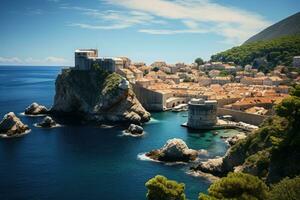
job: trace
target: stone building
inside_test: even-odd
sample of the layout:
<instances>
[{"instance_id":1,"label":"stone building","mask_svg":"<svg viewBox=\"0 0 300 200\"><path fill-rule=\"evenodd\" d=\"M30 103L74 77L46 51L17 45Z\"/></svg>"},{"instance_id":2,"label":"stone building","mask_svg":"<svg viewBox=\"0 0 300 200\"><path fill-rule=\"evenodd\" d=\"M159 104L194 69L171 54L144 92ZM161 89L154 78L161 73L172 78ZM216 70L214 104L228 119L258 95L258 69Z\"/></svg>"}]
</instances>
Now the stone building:
<instances>
[{"instance_id":1,"label":"stone building","mask_svg":"<svg viewBox=\"0 0 300 200\"><path fill-rule=\"evenodd\" d=\"M97 64L102 68L110 72L114 72L118 69L122 69L123 67L123 60L119 58L112 58L98 57L98 50L96 49L79 49L75 50L75 70L91 70L93 65Z\"/></svg>"},{"instance_id":2,"label":"stone building","mask_svg":"<svg viewBox=\"0 0 300 200\"><path fill-rule=\"evenodd\" d=\"M296 56L294 57L293 58L293 67L300 67L300 56Z\"/></svg>"},{"instance_id":3,"label":"stone building","mask_svg":"<svg viewBox=\"0 0 300 200\"><path fill-rule=\"evenodd\" d=\"M217 101L213 100L206 100L206 101L202 99L192 99L188 104L188 120L187 125L189 128L196 129L208 129L213 127L217 122Z\"/></svg>"}]
</instances>

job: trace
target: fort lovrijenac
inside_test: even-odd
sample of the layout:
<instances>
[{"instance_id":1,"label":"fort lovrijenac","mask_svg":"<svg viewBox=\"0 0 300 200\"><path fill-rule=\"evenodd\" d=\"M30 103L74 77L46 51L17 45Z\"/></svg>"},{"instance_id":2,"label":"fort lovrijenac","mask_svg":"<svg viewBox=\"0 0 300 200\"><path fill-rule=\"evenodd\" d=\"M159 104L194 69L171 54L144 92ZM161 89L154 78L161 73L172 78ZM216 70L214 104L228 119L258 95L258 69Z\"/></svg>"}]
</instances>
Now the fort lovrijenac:
<instances>
[{"instance_id":1,"label":"fort lovrijenac","mask_svg":"<svg viewBox=\"0 0 300 200\"><path fill-rule=\"evenodd\" d=\"M90 70L94 64L99 64L99 66L105 70L110 71L108 72L113 72L117 71L118 68L123 68L123 60L119 58L105 57L98 57L98 50L96 49L78 49L76 50L75 51L75 69L80 70Z\"/></svg>"}]
</instances>

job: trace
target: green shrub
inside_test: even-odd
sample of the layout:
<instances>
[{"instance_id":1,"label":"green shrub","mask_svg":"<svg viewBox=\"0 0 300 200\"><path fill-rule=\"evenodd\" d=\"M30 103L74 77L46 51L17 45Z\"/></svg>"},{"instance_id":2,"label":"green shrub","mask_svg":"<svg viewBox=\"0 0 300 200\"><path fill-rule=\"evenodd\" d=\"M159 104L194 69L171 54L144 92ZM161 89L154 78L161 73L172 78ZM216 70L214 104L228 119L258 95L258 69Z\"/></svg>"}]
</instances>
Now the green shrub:
<instances>
[{"instance_id":1,"label":"green shrub","mask_svg":"<svg viewBox=\"0 0 300 200\"><path fill-rule=\"evenodd\" d=\"M208 191L208 195L200 193L199 200L211 200L215 199L248 200L265 200L268 196L268 188L264 182L257 177L248 174L242 173L229 173L227 176L215 182L209 187Z\"/></svg>"},{"instance_id":2,"label":"green shrub","mask_svg":"<svg viewBox=\"0 0 300 200\"><path fill-rule=\"evenodd\" d=\"M185 185L182 183L176 183L178 182L172 180L168 180L165 176L158 175L153 178L147 181L146 186L148 190L147 195L147 199L150 200L185 200L186 198L184 193Z\"/></svg>"},{"instance_id":3,"label":"green shrub","mask_svg":"<svg viewBox=\"0 0 300 200\"><path fill-rule=\"evenodd\" d=\"M271 187L271 190L269 199L272 200L299 200L300 198L300 177L296 177L292 179L288 178L286 178Z\"/></svg>"},{"instance_id":4,"label":"green shrub","mask_svg":"<svg viewBox=\"0 0 300 200\"><path fill-rule=\"evenodd\" d=\"M102 92L103 95L109 94L114 95L118 91L118 87L122 79L121 76L115 73L111 73L113 74L109 74L106 78L103 85L104 86Z\"/></svg>"}]
</instances>

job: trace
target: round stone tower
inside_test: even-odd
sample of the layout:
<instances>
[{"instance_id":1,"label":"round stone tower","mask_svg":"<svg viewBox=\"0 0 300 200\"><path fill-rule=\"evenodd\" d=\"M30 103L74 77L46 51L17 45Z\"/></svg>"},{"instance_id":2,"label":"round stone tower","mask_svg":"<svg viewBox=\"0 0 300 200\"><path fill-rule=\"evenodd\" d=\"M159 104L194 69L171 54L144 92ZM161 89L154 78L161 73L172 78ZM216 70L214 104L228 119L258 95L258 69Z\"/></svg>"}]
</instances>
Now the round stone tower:
<instances>
[{"instance_id":1,"label":"round stone tower","mask_svg":"<svg viewBox=\"0 0 300 200\"><path fill-rule=\"evenodd\" d=\"M187 125L189 128L196 129L208 129L213 127L217 122L217 101L213 100L208 100L206 101L202 99L193 99L189 102L188 107L188 120Z\"/></svg>"}]
</instances>

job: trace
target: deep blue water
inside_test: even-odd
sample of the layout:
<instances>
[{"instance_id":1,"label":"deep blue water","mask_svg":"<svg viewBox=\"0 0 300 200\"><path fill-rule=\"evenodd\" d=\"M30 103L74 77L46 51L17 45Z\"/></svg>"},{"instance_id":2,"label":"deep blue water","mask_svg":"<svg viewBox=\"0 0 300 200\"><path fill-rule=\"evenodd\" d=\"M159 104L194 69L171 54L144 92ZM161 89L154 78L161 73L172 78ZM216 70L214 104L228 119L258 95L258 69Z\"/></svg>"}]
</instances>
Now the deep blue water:
<instances>
[{"instance_id":1,"label":"deep blue water","mask_svg":"<svg viewBox=\"0 0 300 200\"><path fill-rule=\"evenodd\" d=\"M121 128L103 129L90 125L67 125L63 127L51 129L34 128L33 124L40 121L43 117L28 117L19 115L22 121L30 126L32 130L28 135L20 138L4 139L0 140L0 199L90 199L117 200L121 199L134 200L145 200L146 189L144 185L149 178L159 174L186 184L186 194L189 199L197 199L199 192L205 192L210 184L205 178L191 176L186 173L188 166L182 165L172 166L138 159L138 154L160 147L169 139L176 137L184 140L190 148L199 149L207 149L211 157L224 154L227 148L226 144L218 136L214 136L211 132L199 133L191 133L179 125L187 120L186 113L179 113L166 112L162 113L152 113L153 120L143 126L147 134L141 138L136 138L121 136L122 132ZM0 113L1 117L11 110L17 114L23 112L25 107L35 101L48 107L52 105L55 89L54 81L61 68L57 67L27 67L0 66Z\"/></svg>"}]
</instances>

